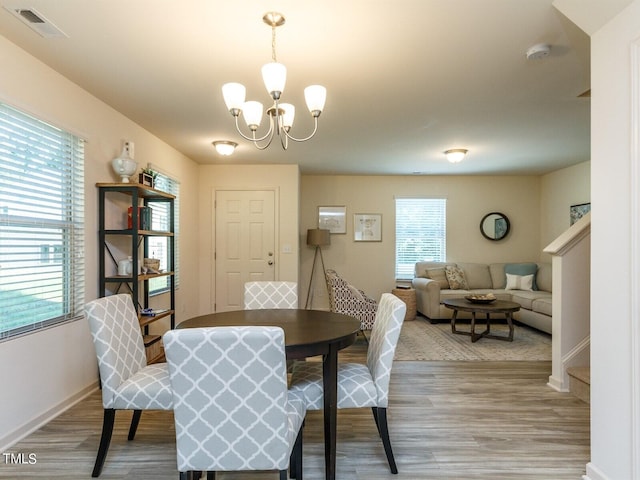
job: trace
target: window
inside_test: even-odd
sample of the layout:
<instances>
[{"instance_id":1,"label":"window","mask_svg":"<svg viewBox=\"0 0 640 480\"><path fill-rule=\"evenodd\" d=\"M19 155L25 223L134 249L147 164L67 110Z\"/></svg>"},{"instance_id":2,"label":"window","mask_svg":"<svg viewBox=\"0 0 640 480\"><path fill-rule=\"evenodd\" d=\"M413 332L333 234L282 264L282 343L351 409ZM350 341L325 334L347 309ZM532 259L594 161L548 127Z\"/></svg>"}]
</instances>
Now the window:
<instances>
[{"instance_id":1,"label":"window","mask_svg":"<svg viewBox=\"0 0 640 480\"><path fill-rule=\"evenodd\" d=\"M174 262L174 278L176 289L179 284L178 266L179 266L178 246L179 216L179 182L164 174L158 173L155 179L155 188L162 191L175 195L174 206L174 247L175 251ZM149 252L150 257L160 259L160 269L167 270L171 270L168 264L170 243L168 237L149 237ZM165 231L169 231L170 220L169 216L170 214L169 205L161 202L154 202L150 205L152 209L152 230ZM151 295L162 293L169 290L170 277L164 276L149 280L149 292ZM150 169L158 171L150 165Z\"/></svg>"},{"instance_id":2,"label":"window","mask_svg":"<svg viewBox=\"0 0 640 480\"><path fill-rule=\"evenodd\" d=\"M0 103L0 339L5 339L79 317L82 313L84 302L84 140Z\"/></svg>"},{"instance_id":3,"label":"window","mask_svg":"<svg viewBox=\"0 0 640 480\"><path fill-rule=\"evenodd\" d=\"M446 261L446 199L438 198L396 198L396 279L410 279L414 277L415 263L419 261Z\"/></svg>"}]
</instances>

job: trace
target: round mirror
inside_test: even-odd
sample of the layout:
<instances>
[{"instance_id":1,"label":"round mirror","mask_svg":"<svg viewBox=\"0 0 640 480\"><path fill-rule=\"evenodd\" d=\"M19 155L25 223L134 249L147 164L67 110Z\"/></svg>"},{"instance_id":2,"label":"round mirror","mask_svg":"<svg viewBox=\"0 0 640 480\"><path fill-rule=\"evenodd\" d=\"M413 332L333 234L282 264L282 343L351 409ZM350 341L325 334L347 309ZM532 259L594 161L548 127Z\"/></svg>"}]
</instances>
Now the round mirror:
<instances>
[{"instance_id":1,"label":"round mirror","mask_svg":"<svg viewBox=\"0 0 640 480\"><path fill-rule=\"evenodd\" d=\"M509 232L510 228L510 223L506 215L499 212L491 212L483 217L480 223L480 231L485 238L495 241L505 238Z\"/></svg>"}]
</instances>

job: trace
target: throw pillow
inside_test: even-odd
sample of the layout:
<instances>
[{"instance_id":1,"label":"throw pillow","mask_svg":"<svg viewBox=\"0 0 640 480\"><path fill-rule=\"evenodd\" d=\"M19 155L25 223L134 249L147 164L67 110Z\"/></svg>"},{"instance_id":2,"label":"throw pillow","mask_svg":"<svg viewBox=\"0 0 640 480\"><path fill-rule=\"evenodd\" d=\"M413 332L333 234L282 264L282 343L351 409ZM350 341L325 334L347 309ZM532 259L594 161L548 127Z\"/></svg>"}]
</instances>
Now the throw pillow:
<instances>
[{"instance_id":1,"label":"throw pillow","mask_svg":"<svg viewBox=\"0 0 640 480\"><path fill-rule=\"evenodd\" d=\"M505 274L520 275L520 276L533 275L533 279L532 290L538 290L536 282L536 276L538 268L537 264L533 263L519 263L517 264L505 264Z\"/></svg>"},{"instance_id":2,"label":"throw pillow","mask_svg":"<svg viewBox=\"0 0 640 480\"><path fill-rule=\"evenodd\" d=\"M440 268L426 269L426 278L431 279L437 281L441 289L449 289L450 287L449 283L446 276L444 267Z\"/></svg>"},{"instance_id":3,"label":"throw pillow","mask_svg":"<svg viewBox=\"0 0 640 480\"><path fill-rule=\"evenodd\" d=\"M533 281L534 275L518 275L506 274L507 282L505 290L524 290L533 291Z\"/></svg>"},{"instance_id":4,"label":"throw pillow","mask_svg":"<svg viewBox=\"0 0 640 480\"><path fill-rule=\"evenodd\" d=\"M446 265L445 268L445 274L450 287L450 288L455 290L459 289L463 289L465 290L469 288L463 271L459 266Z\"/></svg>"}]
</instances>

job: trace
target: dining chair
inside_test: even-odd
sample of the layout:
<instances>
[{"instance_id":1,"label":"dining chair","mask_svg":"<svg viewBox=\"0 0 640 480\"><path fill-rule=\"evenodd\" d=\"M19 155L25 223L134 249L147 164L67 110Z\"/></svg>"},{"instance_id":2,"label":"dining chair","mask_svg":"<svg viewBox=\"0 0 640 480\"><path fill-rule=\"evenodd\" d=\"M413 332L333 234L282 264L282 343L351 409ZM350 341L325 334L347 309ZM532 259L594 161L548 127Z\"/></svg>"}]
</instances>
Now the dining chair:
<instances>
[{"instance_id":1,"label":"dining chair","mask_svg":"<svg viewBox=\"0 0 640 480\"><path fill-rule=\"evenodd\" d=\"M101 473L111 440L117 410L133 410L133 415L127 439L134 440L142 410L171 410L173 406L169 377L166 363L157 363L148 366L138 317L129 294L116 294L86 303L85 310L97 356L102 390L103 414L103 424L101 438L92 476L97 478Z\"/></svg>"},{"instance_id":2,"label":"dining chair","mask_svg":"<svg viewBox=\"0 0 640 480\"><path fill-rule=\"evenodd\" d=\"M398 471L394 458L388 431L387 412L390 376L395 351L406 311L406 304L397 297L389 293L383 293L380 300L368 347L366 364L354 363L338 363L338 409L371 407L378 432L382 440L387 459L392 473L396 475ZM318 410L323 408L323 397L322 362L295 362L290 384L291 391L301 395L305 400L307 410Z\"/></svg>"},{"instance_id":3,"label":"dining chair","mask_svg":"<svg viewBox=\"0 0 640 480\"><path fill-rule=\"evenodd\" d=\"M298 308L297 283L284 281L253 281L245 283L244 296L244 309L263 309L276 308L293 309Z\"/></svg>"},{"instance_id":4,"label":"dining chair","mask_svg":"<svg viewBox=\"0 0 640 480\"><path fill-rule=\"evenodd\" d=\"M163 338L173 397L176 438L177 464L181 480L187 480L191 472L206 471L208 480L215 479L215 471L279 470L281 480L287 480L287 470L291 465L293 479L302 480L302 428L306 411L302 397L288 391L285 357L284 331L279 327L240 326L178 329L166 332Z\"/></svg>"}]
</instances>

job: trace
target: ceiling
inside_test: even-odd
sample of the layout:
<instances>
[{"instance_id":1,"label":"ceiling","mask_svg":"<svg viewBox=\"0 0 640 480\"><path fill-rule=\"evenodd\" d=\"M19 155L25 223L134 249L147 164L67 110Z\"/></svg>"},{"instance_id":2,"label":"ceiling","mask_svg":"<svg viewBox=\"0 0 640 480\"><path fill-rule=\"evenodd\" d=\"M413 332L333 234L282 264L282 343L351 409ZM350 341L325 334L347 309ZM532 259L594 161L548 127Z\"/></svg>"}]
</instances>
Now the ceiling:
<instances>
[{"instance_id":1,"label":"ceiling","mask_svg":"<svg viewBox=\"0 0 640 480\"><path fill-rule=\"evenodd\" d=\"M243 0L227 1L203 0L0 0L0 33L19 46L200 164L298 164L304 174L542 174L590 159L590 99L579 95L590 88L589 37L552 6L552 0L331 0ZM239 136L221 95L221 85L234 80L247 86L247 98L269 104L269 97L261 81L260 67L271 60L271 29L261 21L264 13L273 10L285 14L286 24L277 30L277 60L288 67L288 81L282 99L298 107L292 134L303 138L311 131L313 124L304 104L303 88L314 83L327 87L327 101L316 136L307 142L291 144L286 152L276 142L261 152ZM42 38L6 9L33 9L67 34L66 38ZM220 157L210 145L213 140L232 140L241 144L232 157ZM552 46L549 57L527 61L526 50L540 42ZM468 148L469 154L459 165L447 162L442 151L451 148Z\"/></svg>"}]
</instances>

